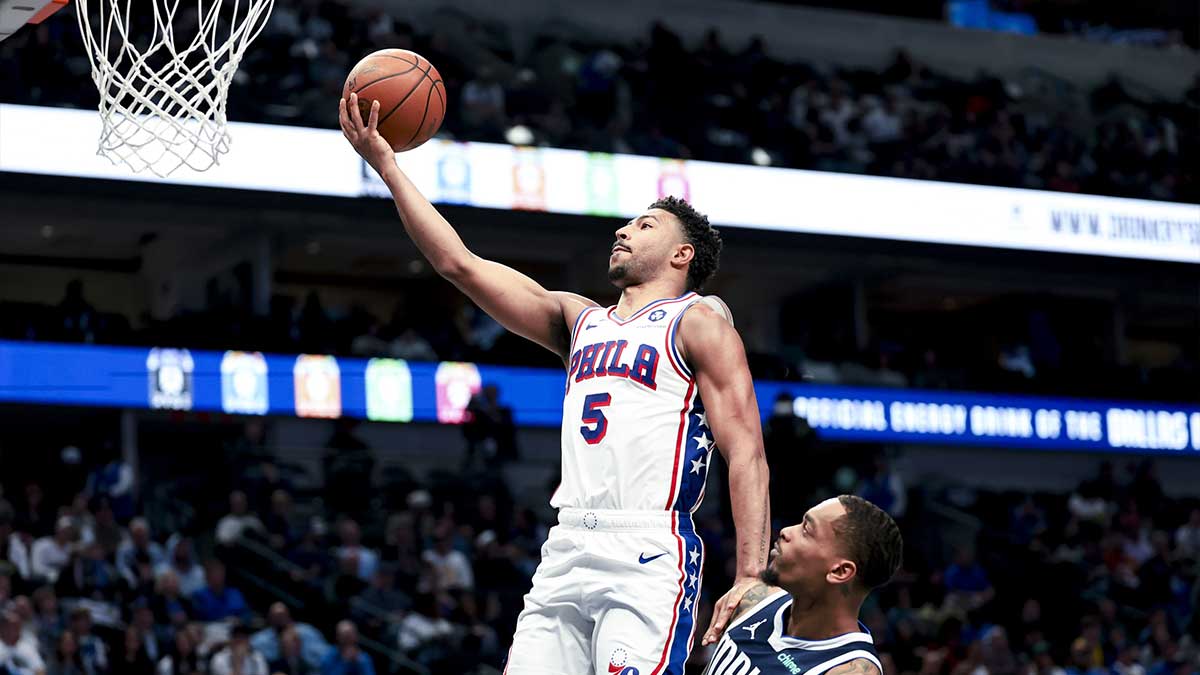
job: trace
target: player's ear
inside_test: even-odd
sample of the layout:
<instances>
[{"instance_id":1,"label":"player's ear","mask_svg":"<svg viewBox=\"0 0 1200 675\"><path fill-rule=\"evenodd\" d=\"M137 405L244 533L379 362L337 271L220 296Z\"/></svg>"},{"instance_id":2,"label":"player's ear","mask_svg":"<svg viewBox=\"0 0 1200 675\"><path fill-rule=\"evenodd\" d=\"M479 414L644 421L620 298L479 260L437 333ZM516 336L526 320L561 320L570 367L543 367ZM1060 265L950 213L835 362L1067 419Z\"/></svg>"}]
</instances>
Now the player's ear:
<instances>
[{"instance_id":1,"label":"player's ear","mask_svg":"<svg viewBox=\"0 0 1200 675\"><path fill-rule=\"evenodd\" d=\"M827 573L827 581L832 584L847 584L847 589L857 576L857 566L855 562L847 559L838 559L830 568Z\"/></svg>"},{"instance_id":2,"label":"player's ear","mask_svg":"<svg viewBox=\"0 0 1200 675\"><path fill-rule=\"evenodd\" d=\"M677 247L671 262L680 266L688 264L695 258L695 247L690 243L683 243Z\"/></svg>"}]
</instances>

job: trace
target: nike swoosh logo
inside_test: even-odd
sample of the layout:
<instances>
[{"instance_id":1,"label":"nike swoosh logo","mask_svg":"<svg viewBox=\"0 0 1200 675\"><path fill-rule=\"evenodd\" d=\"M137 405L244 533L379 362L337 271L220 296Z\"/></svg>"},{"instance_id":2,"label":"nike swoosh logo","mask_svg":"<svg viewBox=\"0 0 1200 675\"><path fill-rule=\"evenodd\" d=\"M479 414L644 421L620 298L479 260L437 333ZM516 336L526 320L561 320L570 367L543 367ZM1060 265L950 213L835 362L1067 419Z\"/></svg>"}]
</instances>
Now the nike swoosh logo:
<instances>
[{"instance_id":1,"label":"nike swoosh logo","mask_svg":"<svg viewBox=\"0 0 1200 675\"><path fill-rule=\"evenodd\" d=\"M653 556L647 557L646 558L645 554L639 554L639 564L645 564L650 562L667 554L665 553L661 553Z\"/></svg>"},{"instance_id":2,"label":"nike swoosh logo","mask_svg":"<svg viewBox=\"0 0 1200 675\"><path fill-rule=\"evenodd\" d=\"M597 324L591 324L585 326L585 330L587 330L593 328L597 326Z\"/></svg>"}]
</instances>

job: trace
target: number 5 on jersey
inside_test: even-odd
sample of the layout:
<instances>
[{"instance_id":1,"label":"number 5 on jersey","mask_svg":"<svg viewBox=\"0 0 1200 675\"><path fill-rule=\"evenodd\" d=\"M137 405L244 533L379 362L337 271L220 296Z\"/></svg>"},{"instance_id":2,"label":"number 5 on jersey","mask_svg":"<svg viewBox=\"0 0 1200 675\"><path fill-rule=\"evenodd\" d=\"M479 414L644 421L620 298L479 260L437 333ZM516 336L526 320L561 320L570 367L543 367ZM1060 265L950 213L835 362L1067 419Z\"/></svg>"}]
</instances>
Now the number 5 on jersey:
<instances>
[{"instance_id":1,"label":"number 5 on jersey","mask_svg":"<svg viewBox=\"0 0 1200 675\"><path fill-rule=\"evenodd\" d=\"M582 421L584 425L580 427L581 434L586 442L591 445L598 444L605 438L608 422L602 409L611 404L611 395L607 393L598 393L585 396L582 414Z\"/></svg>"}]
</instances>

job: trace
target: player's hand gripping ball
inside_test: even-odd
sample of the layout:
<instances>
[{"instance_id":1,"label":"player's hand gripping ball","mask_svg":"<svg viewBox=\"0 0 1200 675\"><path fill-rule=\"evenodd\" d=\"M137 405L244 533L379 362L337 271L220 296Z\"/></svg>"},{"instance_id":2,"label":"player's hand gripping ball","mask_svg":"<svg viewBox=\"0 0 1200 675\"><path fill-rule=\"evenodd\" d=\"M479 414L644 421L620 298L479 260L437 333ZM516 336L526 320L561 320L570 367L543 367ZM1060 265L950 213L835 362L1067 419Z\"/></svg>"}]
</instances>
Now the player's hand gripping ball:
<instances>
[{"instance_id":1,"label":"player's hand gripping ball","mask_svg":"<svg viewBox=\"0 0 1200 675\"><path fill-rule=\"evenodd\" d=\"M413 149L428 141L440 128L446 112L446 95L445 86L438 71L428 60L413 52L401 49L384 49L366 56L351 69L344 86L342 97L349 103L351 93L356 94L363 126L369 126L373 100L379 102L377 130L396 153Z\"/></svg>"}]
</instances>

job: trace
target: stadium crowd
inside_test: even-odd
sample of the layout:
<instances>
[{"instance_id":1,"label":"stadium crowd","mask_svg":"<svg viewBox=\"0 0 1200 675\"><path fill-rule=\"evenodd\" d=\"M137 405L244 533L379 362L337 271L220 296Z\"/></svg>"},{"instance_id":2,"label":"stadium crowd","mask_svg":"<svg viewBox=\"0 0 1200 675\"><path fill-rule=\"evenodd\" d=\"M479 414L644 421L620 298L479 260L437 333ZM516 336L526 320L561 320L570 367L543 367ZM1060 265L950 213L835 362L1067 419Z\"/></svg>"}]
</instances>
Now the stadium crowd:
<instances>
[{"instance_id":1,"label":"stadium crowd","mask_svg":"<svg viewBox=\"0 0 1200 675\"><path fill-rule=\"evenodd\" d=\"M0 672L6 675L257 674L497 673L548 527L531 510L518 506L498 472L435 472L420 481L408 475L347 483L331 468L316 491L292 485L265 439L262 422L252 421L199 473L155 475L142 480L170 484L170 502L148 503L150 491L117 456L68 447L52 481L46 460L6 456L0 517ZM888 675L1189 675L1200 671L1200 501L1167 499L1149 461L1104 465L1070 494L993 493L966 488L905 485L903 466L872 447L831 445L815 439L802 421L780 414L765 428L776 528L795 521L817 499L854 491L893 513L906 536L905 564L897 580L871 598L861 617L875 637ZM711 605L731 580L734 543L728 514L715 509L697 523L706 544L705 598L698 621L705 626ZM366 448L341 427L330 443L334 456ZM709 652L697 644L688 672L700 673ZM942 517L949 508L977 527L951 527ZM182 521L164 516L177 511L192 514ZM784 486L780 476L805 476Z\"/></svg>"},{"instance_id":2,"label":"stadium crowd","mask_svg":"<svg viewBox=\"0 0 1200 675\"><path fill-rule=\"evenodd\" d=\"M560 22L544 26L533 45L515 44L508 27L444 8L427 26L414 27L370 5L335 0L276 5L266 31L248 51L231 90L228 117L235 120L337 128L335 105L346 74L359 57L380 48L412 48L438 66L452 101L444 127L446 137L744 163L1178 201L1200 202L1200 185L1194 163L1186 161L1200 147L1200 78L1183 100L1162 101L1136 96L1115 80L1092 91L1079 91L1049 73L1005 76L983 73L969 82L949 77L901 52L878 71L789 63L774 57L762 38L731 47L714 28L698 45L688 45L664 23L655 23L646 35L626 44L608 44ZM95 108L96 93L84 85L89 70L73 15L65 12L0 44L0 102Z\"/></svg>"}]
</instances>

